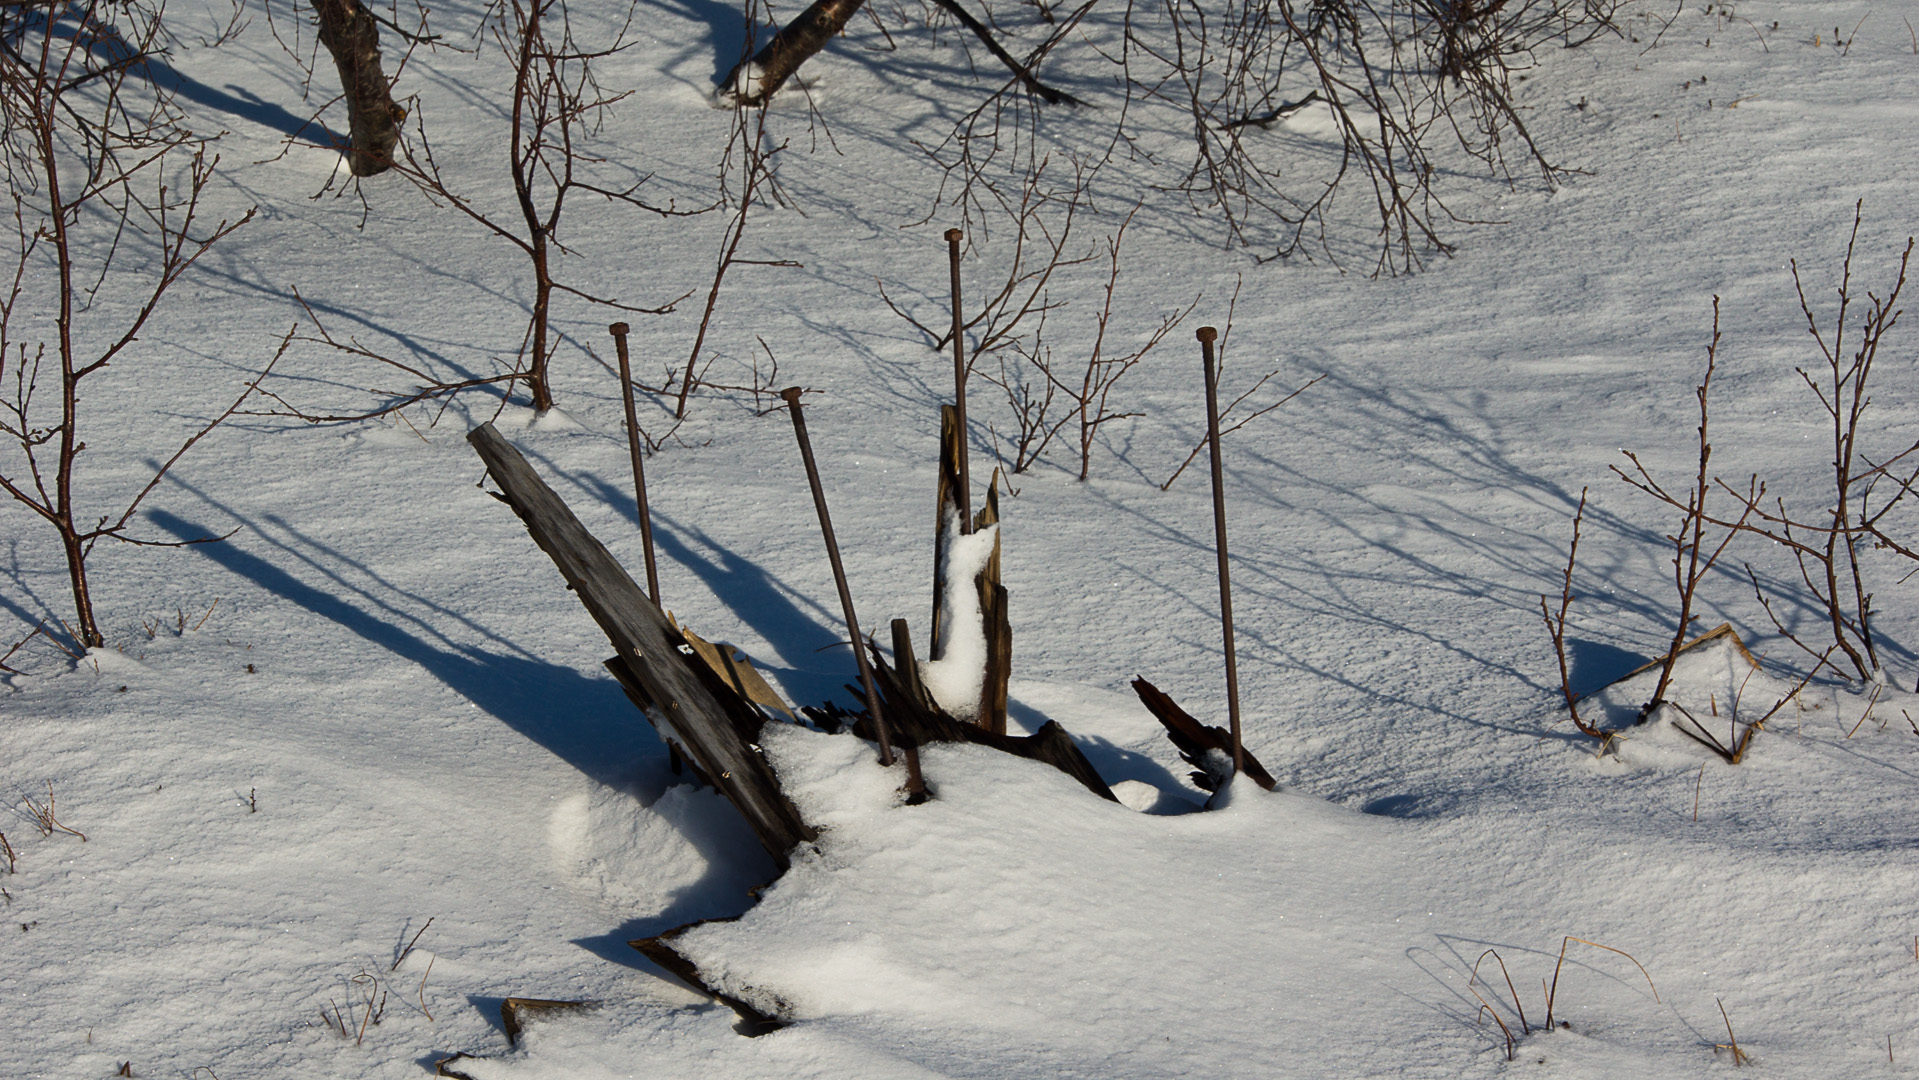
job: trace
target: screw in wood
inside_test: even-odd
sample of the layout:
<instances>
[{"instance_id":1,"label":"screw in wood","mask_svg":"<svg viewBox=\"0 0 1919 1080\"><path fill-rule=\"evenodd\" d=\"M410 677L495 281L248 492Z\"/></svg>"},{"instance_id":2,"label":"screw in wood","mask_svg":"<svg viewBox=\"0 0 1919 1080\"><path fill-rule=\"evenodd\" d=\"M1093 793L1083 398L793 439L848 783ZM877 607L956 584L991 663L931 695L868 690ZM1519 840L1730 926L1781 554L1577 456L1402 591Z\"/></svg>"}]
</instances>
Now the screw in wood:
<instances>
[{"instance_id":1,"label":"screw in wood","mask_svg":"<svg viewBox=\"0 0 1919 1080\"><path fill-rule=\"evenodd\" d=\"M801 387L788 387L780 395L789 405L797 440L817 513L862 683L880 746L880 764L891 767L894 759L888 727L885 721L871 668L864 650L851 596L815 460L805 424L801 402Z\"/></svg>"},{"instance_id":2,"label":"screw in wood","mask_svg":"<svg viewBox=\"0 0 1919 1080\"><path fill-rule=\"evenodd\" d=\"M630 327L624 322L614 322L608 328L615 341L623 398L631 464L636 492L636 508L642 536L645 568L649 597L658 606L660 602L660 592L637 419L627 337Z\"/></svg>"},{"instance_id":3,"label":"screw in wood","mask_svg":"<svg viewBox=\"0 0 1919 1080\"><path fill-rule=\"evenodd\" d=\"M1226 678L1235 776L1243 770L1244 762L1231 593L1217 395L1217 377L1214 347L1219 333L1213 326L1201 326L1195 335L1201 345L1207 409L1217 555Z\"/></svg>"},{"instance_id":4,"label":"screw in wood","mask_svg":"<svg viewBox=\"0 0 1919 1080\"><path fill-rule=\"evenodd\" d=\"M960 449L958 457L959 485L957 496L961 534L974 532L970 504L969 450L970 436L967 419L966 400L967 367L964 356L964 345L960 274L960 247L964 231L950 227L944 234L949 250L950 283L952 314L951 337L955 376L955 404L957 425L960 433Z\"/></svg>"}]
</instances>

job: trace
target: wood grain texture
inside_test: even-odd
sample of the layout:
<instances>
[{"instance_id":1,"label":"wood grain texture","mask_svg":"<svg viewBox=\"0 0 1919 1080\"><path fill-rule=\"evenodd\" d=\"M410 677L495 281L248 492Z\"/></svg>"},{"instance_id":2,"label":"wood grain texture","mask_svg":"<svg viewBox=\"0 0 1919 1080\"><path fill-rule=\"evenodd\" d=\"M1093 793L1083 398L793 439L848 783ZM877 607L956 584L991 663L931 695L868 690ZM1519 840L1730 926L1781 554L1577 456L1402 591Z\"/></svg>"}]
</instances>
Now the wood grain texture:
<instances>
[{"instance_id":1,"label":"wood grain texture","mask_svg":"<svg viewBox=\"0 0 1919 1080\"><path fill-rule=\"evenodd\" d=\"M607 664L664 739L678 746L708 780L736 806L783 872L792 847L817 837L779 787L777 777L755 743L763 718L728 688L702 663L687 660L693 649L600 542L592 536L511 444L488 422L470 432L468 438L506 499L615 647L618 663Z\"/></svg>"}]
</instances>

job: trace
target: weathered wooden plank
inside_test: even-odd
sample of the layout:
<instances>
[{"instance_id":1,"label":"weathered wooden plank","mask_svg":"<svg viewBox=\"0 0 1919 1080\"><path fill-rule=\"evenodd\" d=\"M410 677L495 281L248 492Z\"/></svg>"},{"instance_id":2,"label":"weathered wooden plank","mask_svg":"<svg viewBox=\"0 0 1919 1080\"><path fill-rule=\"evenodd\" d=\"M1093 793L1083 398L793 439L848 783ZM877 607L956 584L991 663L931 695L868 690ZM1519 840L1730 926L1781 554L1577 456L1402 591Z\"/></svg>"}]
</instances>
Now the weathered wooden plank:
<instances>
[{"instance_id":1,"label":"weathered wooden plank","mask_svg":"<svg viewBox=\"0 0 1919 1080\"><path fill-rule=\"evenodd\" d=\"M996 532L993 550L981 575L976 579L986 648L986 661L977 724L999 735L1007 733L1007 708L1012 646L1008 592L1001 582L1001 536ZM985 504L976 517L975 531L999 524L998 473L995 469Z\"/></svg>"},{"instance_id":2,"label":"weathered wooden plank","mask_svg":"<svg viewBox=\"0 0 1919 1080\"><path fill-rule=\"evenodd\" d=\"M777 777L753 741L764 719L724 686L703 663L688 662L691 648L604 546L592 536L517 451L488 422L470 432L468 438L508 502L613 644L620 664L611 668L664 738L678 746L739 811L783 872L791 848L816 836L779 788Z\"/></svg>"}]
</instances>

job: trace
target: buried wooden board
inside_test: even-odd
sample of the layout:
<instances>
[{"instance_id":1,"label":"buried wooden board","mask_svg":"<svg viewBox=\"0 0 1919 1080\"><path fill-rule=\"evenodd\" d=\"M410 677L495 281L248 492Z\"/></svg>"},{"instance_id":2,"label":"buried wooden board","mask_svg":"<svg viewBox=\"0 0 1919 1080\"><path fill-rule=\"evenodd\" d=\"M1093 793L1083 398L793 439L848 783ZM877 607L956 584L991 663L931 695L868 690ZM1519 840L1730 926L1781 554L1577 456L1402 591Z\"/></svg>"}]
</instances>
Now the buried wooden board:
<instances>
[{"instance_id":1,"label":"buried wooden board","mask_svg":"<svg viewBox=\"0 0 1919 1080\"><path fill-rule=\"evenodd\" d=\"M591 1009L597 1007L597 1003L588 1001L509 997L502 1002L500 1011L502 1027L510 1046L517 1045L521 1033L527 1024L559 1012Z\"/></svg>"},{"instance_id":2,"label":"buried wooden board","mask_svg":"<svg viewBox=\"0 0 1919 1080\"><path fill-rule=\"evenodd\" d=\"M467 436L508 503L607 636L618 654L607 664L635 704L668 742L677 745L702 773L738 809L781 871L788 867L790 849L817 836L781 790L776 776L755 742L764 718L721 680L620 565L490 422L476 428Z\"/></svg>"},{"instance_id":3,"label":"buried wooden board","mask_svg":"<svg viewBox=\"0 0 1919 1080\"><path fill-rule=\"evenodd\" d=\"M629 945L658 966L694 989L733 1009L740 1021L736 1029L741 1034L755 1038L785 1026L788 1022L777 1015L765 1012L750 1003L721 990L709 982L694 963L673 946L672 941L690 930L709 923L737 921L739 915L695 921L652 937L628 941Z\"/></svg>"}]
</instances>

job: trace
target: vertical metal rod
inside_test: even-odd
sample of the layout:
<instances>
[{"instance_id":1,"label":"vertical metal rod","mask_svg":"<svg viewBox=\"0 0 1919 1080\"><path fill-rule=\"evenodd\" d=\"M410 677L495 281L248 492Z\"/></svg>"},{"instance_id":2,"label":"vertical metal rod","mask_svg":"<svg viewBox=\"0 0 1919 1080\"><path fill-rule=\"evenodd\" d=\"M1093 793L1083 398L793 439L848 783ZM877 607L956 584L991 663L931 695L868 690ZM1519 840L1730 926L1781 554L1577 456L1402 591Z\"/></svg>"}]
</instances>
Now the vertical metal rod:
<instances>
[{"instance_id":1,"label":"vertical metal rod","mask_svg":"<svg viewBox=\"0 0 1919 1080\"><path fill-rule=\"evenodd\" d=\"M871 669L862 641L852 600L803 416L801 404L801 387L791 387L781 391L781 396L789 405L796 435L817 512L857 663L859 673L880 745L880 764L891 766L894 760L888 727L884 718Z\"/></svg>"},{"instance_id":2,"label":"vertical metal rod","mask_svg":"<svg viewBox=\"0 0 1919 1080\"><path fill-rule=\"evenodd\" d=\"M1231 594L1217 396L1217 378L1214 349L1218 333L1215 327L1201 326L1195 334L1202 347L1207 410L1217 555L1228 701L1235 776L1243 771L1244 763Z\"/></svg>"},{"instance_id":3,"label":"vertical metal rod","mask_svg":"<svg viewBox=\"0 0 1919 1080\"><path fill-rule=\"evenodd\" d=\"M649 596L657 607L661 602L648 499L639 437L627 339L629 328L626 322L615 322L608 327L615 340L624 405L631 464L635 484L637 513L643 542L645 570Z\"/></svg>"},{"instance_id":4,"label":"vertical metal rod","mask_svg":"<svg viewBox=\"0 0 1919 1080\"><path fill-rule=\"evenodd\" d=\"M944 235L949 247L950 281L952 308L952 325L951 336L955 375L955 403L957 424L960 435L960 446L958 458L959 484L957 499L962 535L974 532L970 506L970 482L968 461L970 454L970 434L967 421L966 400L967 368L964 356L963 318L961 300L960 265L960 246L964 233L957 228L949 228Z\"/></svg>"}]
</instances>

